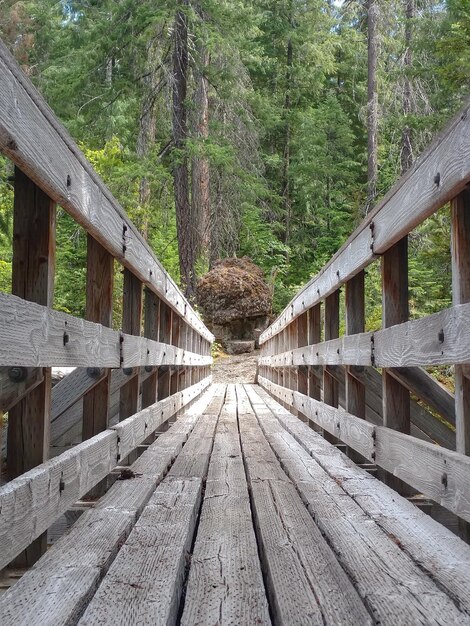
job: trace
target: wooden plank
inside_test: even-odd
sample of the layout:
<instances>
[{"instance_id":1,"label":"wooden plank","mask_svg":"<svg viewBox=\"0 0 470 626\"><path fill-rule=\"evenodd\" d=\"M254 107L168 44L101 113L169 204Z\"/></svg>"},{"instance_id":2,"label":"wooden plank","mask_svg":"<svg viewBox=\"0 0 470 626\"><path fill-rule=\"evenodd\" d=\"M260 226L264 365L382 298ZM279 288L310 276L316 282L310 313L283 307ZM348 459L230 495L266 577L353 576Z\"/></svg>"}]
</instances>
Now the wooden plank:
<instances>
[{"instance_id":1,"label":"wooden plank","mask_svg":"<svg viewBox=\"0 0 470 626\"><path fill-rule=\"evenodd\" d=\"M277 319L260 337L260 344L279 332L296 317L331 293L374 260L374 253L382 254L419 224L462 191L470 180L470 161L468 154L470 123L468 116L468 105L467 103L415 163L413 167L397 182L341 248L324 267L293 299Z\"/></svg>"},{"instance_id":2,"label":"wooden plank","mask_svg":"<svg viewBox=\"0 0 470 626\"><path fill-rule=\"evenodd\" d=\"M187 558L189 554L201 499L202 479L183 479L167 478L157 489L100 585L79 623L81 626L96 624L127 624L144 623L173 624L176 620Z\"/></svg>"},{"instance_id":3,"label":"wooden plank","mask_svg":"<svg viewBox=\"0 0 470 626\"><path fill-rule=\"evenodd\" d=\"M250 625L255 624L271 624L253 525L248 491L241 453L237 421L237 411L234 387L229 385L226 401L217 426L195 546L193 550L181 624L190 626L198 623Z\"/></svg>"},{"instance_id":4,"label":"wooden plank","mask_svg":"<svg viewBox=\"0 0 470 626\"><path fill-rule=\"evenodd\" d=\"M449 424L455 424L455 400L454 395L423 369L418 367L407 367L405 368L395 368L390 371L391 375L395 377L413 393L441 415Z\"/></svg>"},{"instance_id":5,"label":"wooden plank","mask_svg":"<svg viewBox=\"0 0 470 626\"><path fill-rule=\"evenodd\" d=\"M15 167L13 228L12 293L28 301L47 306L52 306L54 290L56 219L56 204L24 174ZM10 478L14 478L40 464L48 458L50 441L51 381L51 369L43 369L42 374L42 381L30 391L27 396L10 408L8 419L7 467ZM16 561L16 566L30 566L45 552L47 539L43 534Z\"/></svg>"},{"instance_id":6,"label":"wooden plank","mask_svg":"<svg viewBox=\"0 0 470 626\"><path fill-rule=\"evenodd\" d=\"M115 257L121 259L123 264L185 318L192 327L212 342L214 337L206 328L154 255L126 214L88 162L78 147L11 56L4 44L0 42L0 72L2 88L0 92L0 150L26 173L55 201L62 206ZM31 141L31 127L34 131L35 141ZM43 160L46 153L49 159Z\"/></svg>"},{"instance_id":7,"label":"wooden plank","mask_svg":"<svg viewBox=\"0 0 470 626\"><path fill-rule=\"evenodd\" d=\"M32 303L8 294L0 293L0 363L5 366L32 367L48 367L53 366L76 367L121 368L120 345L123 337L122 349L124 356L123 366L157 365L175 362L182 365L195 366L209 365L213 358L177 349L173 346L150 341L143 337L134 337L79 318ZM133 355L132 349L143 357ZM68 336L64 345L64 335Z\"/></svg>"},{"instance_id":8,"label":"wooden plank","mask_svg":"<svg viewBox=\"0 0 470 626\"><path fill-rule=\"evenodd\" d=\"M398 496L395 491L379 481L373 479L363 470L354 465L347 457L338 450L332 450L321 438L293 419L273 400L261 388L256 388L256 394L264 400L278 420L295 439L323 468L342 489L357 502L363 511L385 530L419 565L422 569L427 571L456 602L464 611L470 612L470 589L468 585L468 579L470 572L470 547L460 540L456 535L424 513L406 499ZM347 467L347 480L344 480Z\"/></svg>"},{"instance_id":9,"label":"wooden plank","mask_svg":"<svg viewBox=\"0 0 470 626\"><path fill-rule=\"evenodd\" d=\"M210 377L197 384L180 392L177 397L169 398L164 405L160 403L131 417L112 428L90 439L19 477L0 488L0 569L6 565L33 540L49 527L72 504L78 500L107 475L118 464L119 458L126 456L150 434L158 425L199 395L212 382Z\"/></svg>"},{"instance_id":10,"label":"wooden plank","mask_svg":"<svg viewBox=\"0 0 470 626\"><path fill-rule=\"evenodd\" d=\"M368 366L372 365L372 338L375 337L374 333L362 333L357 335L347 336L279 353L275 355L271 356L260 357L259 361L261 365L266 365L274 367L278 366L321 365L338 365L343 364Z\"/></svg>"},{"instance_id":11,"label":"wooden plank","mask_svg":"<svg viewBox=\"0 0 470 626\"><path fill-rule=\"evenodd\" d=\"M123 295L122 330L125 333L140 336L141 330L142 306L142 284L129 270L125 269L124 272ZM139 369L129 380L120 390L120 406L119 415L121 421L137 412L138 407L140 383L139 376Z\"/></svg>"},{"instance_id":12,"label":"wooden plank","mask_svg":"<svg viewBox=\"0 0 470 626\"><path fill-rule=\"evenodd\" d=\"M96 589L98 580L104 575L156 487L164 477L168 468L181 450L191 431L213 396L213 391L208 391L178 422L178 427L173 427L164 433L148 448L131 468L137 478L116 481L107 493L94 508L82 515L70 531L49 549L47 553L0 602L0 622L6 626L12 624L28 626L36 621L48 626L70 623L78 620Z\"/></svg>"},{"instance_id":13,"label":"wooden plank","mask_svg":"<svg viewBox=\"0 0 470 626\"><path fill-rule=\"evenodd\" d=\"M0 506L2 513L0 520L0 568L4 567L42 533L76 501L107 475L116 464L117 448L117 434L107 431L77 446L72 450L42 464L8 483L0 488Z\"/></svg>"},{"instance_id":14,"label":"wooden plank","mask_svg":"<svg viewBox=\"0 0 470 626\"><path fill-rule=\"evenodd\" d=\"M185 568L199 511L203 481L207 472L207 463L199 477L192 474L184 476L170 473L155 491L124 545L107 573L79 623L84 624L117 624L152 623L171 624L176 622L183 583ZM201 431L200 420L216 423L218 416L204 412L191 434L183 450L195 439L200 440ZM225 388L221 387L216 392L223 396ZM209 448L206 453L208 461L211 452Z\"/></svg>"},{"instance_id":15,"label":"wooden plank","mask_svg":"<svg viewBox=\"0 0 470 626\"><path fill-rule=\"evenodd\" d=\"M417 439L385 427L374 426L340 410L334 410L319 402L297 393L289 392L265 379L260 378L260 385L276 397L300 410L308 417L336 436L340 436L342 441L376 464L447 509L470 522L470 491L468 478L470 474L470 458L466 456Z\"/></svg>"},{"instance_id":16,"label":"wooden plank","mask_svg":"<svg viewBox=\"0 0 470 626\"><path fill-rule=\"evenodd\" d=\"M470 590L463 582L470 571L470 548L395 492L355 466L349 459L303 425L284 417L276 408L277 403L267 400L271 412L261 409L262 405L255 405L260 425L287 473L295 483L316 522L337 554L339 560L353 580L358 581L359 592L377 619L384 624L431 622L446 623L451 613L456 623L467 622L469 618L468 605ZM286 426L287 432L272 432L272 421ZM248 390L249 395L265 396L258 388L252 387ZM439 541L444 541L448 549L439 547ZM439 587L434 584L438 572ZM456 612L455 599L460 610ZM403 576L408 584L403 585Z\"/></svg>"},{"instance_id":17,"label":"wooden plank","mask_svg":"<svg viewBox=\"0 0 470 626\"><path fill-rule=\"evenodd\" d=\"M395 368L453 364L465 364L469 363L470 341L467 331L470 320L470 303L454 306L432 315L395 325L379 331L343 337L335 343L326 342L294 351L287 351L273 357L260 357L260 364L275 366L287 363L293 364L361 365L365 366L370 365L370 352L367 346L373 338L373 350L375 367ZM344 353L335 356L334 351L335 347ZM319 358L314 354L319 351Z\"/></svg>"},{"instance_id":18,"label":"wooden plank","mask_svg":"<svg viewBox=\"0 0 470 626\"><path fill-rule=\"evenodd\" d=\"M470 304L461 304L429 316L397 325L374 333L374 345L375 363L377 367L393 367L446 364L463 364L469 362L470 344L467 331L470 318Z\"/></svg>"},{"instance_id":19,"label":"wooden plank","mask_svg":"<svg viewBox=\"0 0 470 626\"><path fill-rule=\"evenodd\" d=\"M284 474L284 480L279 480L271 476L264 479L254 479L250 467L256 457L250 452L249 443L256 441L262 446L268 445L246 397L246 393L241 386L236 386L239 403L245 395L245 406L240 424L242 451L252 494L252 504L257 538L266 581L267 591L274 624L303 624L307 615L311 624L371 624L372 620L354 588L303 504L294 486ZM278 461L269 446L274 461L282 472Z\"/></svg>"}]
</instances>

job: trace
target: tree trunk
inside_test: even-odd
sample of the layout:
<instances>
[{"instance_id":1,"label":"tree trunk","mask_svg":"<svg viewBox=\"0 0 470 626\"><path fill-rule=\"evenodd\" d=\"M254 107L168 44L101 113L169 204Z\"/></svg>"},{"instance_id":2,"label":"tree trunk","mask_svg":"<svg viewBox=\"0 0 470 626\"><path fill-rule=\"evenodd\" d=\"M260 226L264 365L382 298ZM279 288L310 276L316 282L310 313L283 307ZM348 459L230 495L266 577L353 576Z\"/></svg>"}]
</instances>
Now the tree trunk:
<instances>
[{"instance_id":1,"label":"tree trunk","mask_svg":"<svg viewBox=\"0 0 470 626\"><path fill-rule=\"evenodd\" d=\"M209 253L211 234L210 174L208 158L204 154L203 142L209 137L209 104L208 91L209 86L206 73L210 60L210 55L202 44L199 48L199 59L200 65L194 72L196 81L194 125L193 134L198 143L198 154L192 159L192 213L197 232L196 254L201 254L207 257Z\"/></svg>"},{"instance_id":2,"label":"tree trunk","mask_svg":"<svg viewBox=\"0 0 470 626\"><path fill-rule=\"evenodd\" d=\"M410 71L412 64L412 21L415 15L415 0L405 0L405 13L406 17L405 28L405 44L404 69L403 113L405 117L405 125L403 129L402 136L401 167L401 174L405 173L411 166L413 161L412 136L412 130L409 125L408 115L413 112L412 93L412 88L410 75Z\"/></svg>"},{"instance_id":3,"label":"tree trunk","mask_svg":"<svg viewBox=\"0 0 470 626\"><path fill-rule=\"evenodd\" d=\"M377 0L367 0L368 18L368 91L367 114L368 148L368 188L366 208L366 214L374 204L377 192L378 162L377 150L378 148L378 110L377 77L378 37L377 30L379 9Z\"/></svg>"},{"instance_id":4,"label":"tree trunk","mask_svg":"<svg viewBox=\"0 0 470 626\"><path fill-rule=\"evenodd\" d=\"M173 170L175 201L181 282L187 298L191 300L195 294L195 251L192 219L189 198L189 184L188 161L186 153L187 127L187 113L186 104L188 69L188 31L187 16L184 10L179 10L175 16L173 63L173 130L175 166ZM183 0L183 7L187 8L187 0Z\"/></svg>"},{"instance_id":5,"label":"tree trunk","mask_svg":"<svg viewBox=\"0 0 470 626\"><path fill-rule=\"evenodd\" d=\"M291 133L290 120L291 94L293 51L292 40L289 38L287 46L286 83L285 100L284 104L285 126L284 148L283 159L282 184L282 197L285 219L285 235L284 242L288 247L290 240L292 213L292 208L289 170L291 157L290 150Z\"/></svg>"},{"instance_id":6,"label":"tree trunk","mask_svg":"<svg viewBox=\"0 0 470 626\"><path fill-rule=\"evenodd\" d=\"M145 159L149 152L150 148L155 141L156 136L155 93L157 83L156 78L156 47L154 39L147 45L147 61L145 75L142 80L143 84L143 93L139 123L139 131L137 141L136 153L139 159ZM145 176L141 179L139 186L139 199L142 206L148 204L150 197L150 188L148 180ZM148 236L148 221L146 218L140 227L145 240Z\"/></svg>"}]
</instances>

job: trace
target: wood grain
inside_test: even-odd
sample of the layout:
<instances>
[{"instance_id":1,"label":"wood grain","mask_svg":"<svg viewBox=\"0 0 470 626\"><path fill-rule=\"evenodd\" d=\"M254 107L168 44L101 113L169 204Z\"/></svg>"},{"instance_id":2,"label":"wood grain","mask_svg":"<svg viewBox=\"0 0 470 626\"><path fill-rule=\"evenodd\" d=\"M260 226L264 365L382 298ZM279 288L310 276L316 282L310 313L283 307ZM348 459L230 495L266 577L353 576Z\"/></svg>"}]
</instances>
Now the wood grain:
<instances>
[{"instance_id":1,"label":"wood grain","mask_svg":"<svg viewBox=\"0 0 470 626\"><path fill-rule=\"evenodd\" d=\"M343 475L344 455L338 454L327 442L323 442L323 454L330 455L329 466L330 470L337 464L334 477L330 476L288 432L273 432L278 421L272 412L254 405L261 428L286 472L296 486L313 518L335 553L338 560L355 583L356 588L373 617L382 624L393 626L398 623L407 624L419 623L425 615L427 620L443 623L447 620L467 622L470 616L456 609L453 601L434 583L431 572L424 574L421 569L381 527L373 521L343 489ZM367 493L368 483L378 482L366 474L357 472L357 477L362 476L363 492ZM248 387L250 399L256 392L255 387ZM355 469L351 463L351 472Z\"/></svg>"},{"instance_id":2,"label":"wood grain","mask_svg":"<svg viewBox=\"0 0 470 626\"><path fill-rule=\"evenodd\" d=\"M266 574L267 591L274 623L287 625L300 623L319 624L371 624L372 620L347 576L336 560L333 553L307 511L295 487L283 472L258 423L243 387L237 385L240 420L240 433L243 455L252 494L252 504L261 558ZM271 463L276 465L284 479L278 480L277 475L255 478L256 474L251 471L252 464L256 461L256 446L261 446L271 458ZM242 412L241 403L246 406Z\"/></svg>"},{"instance_id":3,"label":"wood grain","mask_svg":"<svg viewBox=\"0 0 470 626\"><path fill-rule=\"evenodd\" d=\"M271 623L257 551L257 545L252 521L251 510L238 432L236 399L234 386L229 384L225 403L217 425L196 541L193 551L181 624L186 626L198 624L229 624L246 625Z\"/></svg>"},{"instance_id":4,"label":"wood grain","mask_svg":"<svg viewBox=\"0 0 470 626\"><path fill-rule=\"evenodd\" d=\"M439 504L467 521L470 521L470 490L468 478L470 474L470 460L468 456L457 453L382 426L374 426L340 410L335 410L301 394L289 392L265 379L260 378L259 384L276 397L302 411L307 417L320 425L367 458Z\"/></svg>"},{"instance_id":5,"label":"wood grain","mask_svg":"<svg viewBox=\"0 0 470 626\"><path fill-rule=\"evenodd\" d=\"M26 473L0 488L0 569L9 563L15 556L44 531L77 500L85 494L109 473L118 463L120 458L126 456L165 420L199 395L212 382L210 377L166 400L164 405L159 403L129 418L121 423Z\"/></svg>"},{"instance_id":6,"label":"wood grain","mask_svg":"<svg viewBox=\"0 0 470 626\"><path fill-rule=\"evenodd\" d=\"M165 476L169 467L179 453L197 421L213 397L214 388L202 396L178 421L176 425L160 435L157 441L151 445L131 467L137 476L135 479L116 481L95 507L82 515L69 532L50 548L47 553L0 601L0 622L6 626L11 624L28 626L35 623L50 626L76 622L95 592L98 580L105 574L157 486Z\"/></svg>"}]
</instances>

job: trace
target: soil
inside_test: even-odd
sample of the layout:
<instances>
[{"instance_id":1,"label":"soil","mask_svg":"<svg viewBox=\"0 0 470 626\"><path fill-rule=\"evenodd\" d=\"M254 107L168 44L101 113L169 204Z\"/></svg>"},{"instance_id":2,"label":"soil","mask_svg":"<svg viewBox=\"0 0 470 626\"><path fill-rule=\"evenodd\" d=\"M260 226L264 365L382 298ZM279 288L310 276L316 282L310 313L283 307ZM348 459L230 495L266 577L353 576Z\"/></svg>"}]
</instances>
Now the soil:
<instances>
[{"instance_id":1,"label":"soil","mask_svg":"<svg viewBox=\"0 0 470 626\"><path fill-rule=\"evenodd\" d=\"M257 360L260 354L260 350L256 350L250 354L232 355L221 354L215 358L212 370L213 379L213 383L254 383L256 374Z\"/></svg>"}]
</instances>

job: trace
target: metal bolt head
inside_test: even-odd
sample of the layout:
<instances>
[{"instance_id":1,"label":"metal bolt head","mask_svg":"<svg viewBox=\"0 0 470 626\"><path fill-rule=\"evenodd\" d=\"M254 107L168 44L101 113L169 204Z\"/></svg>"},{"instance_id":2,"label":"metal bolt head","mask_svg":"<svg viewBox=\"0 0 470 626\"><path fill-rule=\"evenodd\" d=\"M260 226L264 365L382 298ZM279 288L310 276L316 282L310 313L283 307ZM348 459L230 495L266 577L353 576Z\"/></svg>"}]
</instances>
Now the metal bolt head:
<instances>
[{"instance_id":1,"label":"metal bolt head","mask_svg":"<svg viewBox=\"0 0 470 626\"><path fill-rule=\"evenodd\" d=\"M133 371L133 368L125 367L127 368L123 368L123 373L127 376L128 376L132 375Z\"/></svg>"},{"instance_id":2,"label":"metal bolt head","mask_svg":"<svg viewBox=\"0 0 470 626\"><path fill-rule=\"evenodd\" d=\"M9 379L13 382L19 383L24 381L27 377L27 369L24 367L10 367L8 370L8 375Z\"/></svg>"},{"instance_id":3,"label":"metal bolt head","mask_svg":"<svg viewBox=\"0 0 470 626\"><path fill-rule=\"evenodd\" d=\"M101 372L99 368L93 367L88 367L87 370L87 375L92 378L95 379L99 377Z\"/></svg>"}]
</instances>

